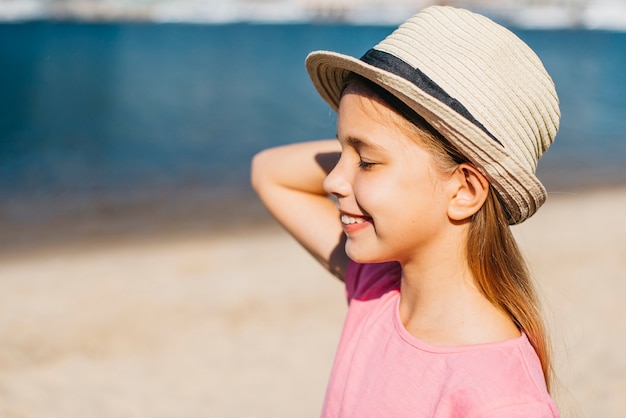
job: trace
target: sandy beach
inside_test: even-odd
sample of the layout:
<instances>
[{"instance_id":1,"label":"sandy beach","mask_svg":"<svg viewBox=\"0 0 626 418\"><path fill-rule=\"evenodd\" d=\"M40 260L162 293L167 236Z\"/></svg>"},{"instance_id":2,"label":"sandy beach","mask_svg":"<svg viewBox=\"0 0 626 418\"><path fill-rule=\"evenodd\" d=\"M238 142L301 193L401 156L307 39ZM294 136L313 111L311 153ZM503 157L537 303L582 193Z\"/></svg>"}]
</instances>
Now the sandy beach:
<instances>
[{"instance_id":1,"label":"sandy beach","mask_svg":"<svg viewBox=\"0 0 626 418\"><path fill-rule=\"evenodd\" d=\"M0 259L0 416L8 418L89 417L318 417L346 306L341 284L323 270L279 228L264 218L262 227L157 237L113 240L88 245L80 241L28 251L25 247ZM539 285L553 338L555 366L559 380L555 393L564 417L622 418L626 413L626 356L622 355L626 339L626 303L626 228L621 220L626 211L626 189L551 194L549 201L532 219L514 229Z\"/></svg>"}]
</instances>

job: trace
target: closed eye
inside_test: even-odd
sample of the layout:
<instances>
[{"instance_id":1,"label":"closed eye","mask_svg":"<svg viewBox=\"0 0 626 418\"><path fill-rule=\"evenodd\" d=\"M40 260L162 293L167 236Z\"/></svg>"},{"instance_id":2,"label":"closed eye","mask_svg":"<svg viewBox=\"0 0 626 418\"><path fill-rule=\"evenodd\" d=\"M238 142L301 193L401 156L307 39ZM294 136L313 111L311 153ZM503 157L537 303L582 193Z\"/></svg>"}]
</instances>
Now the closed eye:
<instances>
[{"instance_id":1,"label":"closed eye","mask_svg":"<svg viewBox=\"0 0 626 418\"><path fill-rule=\"evenodd\" d=\"M360 159L358 165L360 169L367 170L372 168L376 163L364 161L365 160Z\"/></svg>"}]
</instances>

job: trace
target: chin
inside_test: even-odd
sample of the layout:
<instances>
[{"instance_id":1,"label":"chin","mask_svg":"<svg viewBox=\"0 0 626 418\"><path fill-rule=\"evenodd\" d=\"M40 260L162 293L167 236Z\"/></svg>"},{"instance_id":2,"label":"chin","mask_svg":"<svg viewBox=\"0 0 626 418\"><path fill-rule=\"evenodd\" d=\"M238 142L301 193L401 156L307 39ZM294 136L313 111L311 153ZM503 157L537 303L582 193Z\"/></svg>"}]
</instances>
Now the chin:
<instances>
[{"instance_id":1,"label":"chin","mask_svg":"<svg viewBox=\"0 0 626 418\"><path fill-rule=\"evenodd\" d=\"M351 246L350 243L347 243L345 249L347 256L353 261L360 264L381 263L386 262L395 261L383 256L378 252L372 249L354 248L357 246Z\"/></svg>"}]
</instances>

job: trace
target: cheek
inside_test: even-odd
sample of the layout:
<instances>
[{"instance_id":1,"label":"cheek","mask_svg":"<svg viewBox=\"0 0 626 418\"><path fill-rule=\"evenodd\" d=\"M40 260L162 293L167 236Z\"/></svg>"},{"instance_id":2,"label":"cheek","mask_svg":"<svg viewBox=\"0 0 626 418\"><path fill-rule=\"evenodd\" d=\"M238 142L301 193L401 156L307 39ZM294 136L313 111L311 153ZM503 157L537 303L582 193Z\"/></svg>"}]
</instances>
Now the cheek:
<instances>
[{"instance_id":1,"label":"cheek","mask_svg":"<svg viewBox=\"0 0 626 418\"><path fill-rule=\"evenodd\" d=\"M369 178L361 178L354 182L353 189L357 202L368 214L374 217L383 210L388 213L395 203L398 199L402 199L402 196L398 196L396 185L394 182L378 178L371 177Z\"/></svg>"},{"instance_id":2,"label":"cheek","mask_svg":"<svg viewBox=\"0 0 626 418\"><path fill-rule=\"evenodd\" d=\"M434 221L444 215L442 194L435 184L422 176L408 176L406 172L404 176L391 176L383 178L364 178L354 183L353 188L358 203L378 224L400 224L410 228L411 225Z\"/></svg>"}]
</instances>

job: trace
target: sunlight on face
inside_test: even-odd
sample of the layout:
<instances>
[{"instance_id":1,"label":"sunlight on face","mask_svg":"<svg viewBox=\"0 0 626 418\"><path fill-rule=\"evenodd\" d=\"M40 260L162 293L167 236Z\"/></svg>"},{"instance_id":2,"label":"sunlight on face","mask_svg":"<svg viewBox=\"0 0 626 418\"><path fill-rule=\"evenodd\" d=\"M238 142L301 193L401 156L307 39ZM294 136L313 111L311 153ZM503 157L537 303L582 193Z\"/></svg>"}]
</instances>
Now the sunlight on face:
<instances>
[{"instance_id":1,"label":"sunlight on face","mask_svg":"<svg viewBox=\"0 0 626 418\"><path fill-rule=\"evenodd\" d=\"M338 116L338 139L342 147L341 159L325 181L326 190L337 198L339 210L351 223L343 226L347 236L346 251L350 257L359 262L399 261L404 262L429 253L438 242L447 222L446 207L445 179L434 163L432 155L417 143L413 137L415 131L406 129L403 118L371 95L358 88L348 87L341 99Z\"/></svg>"}]
</instances>

